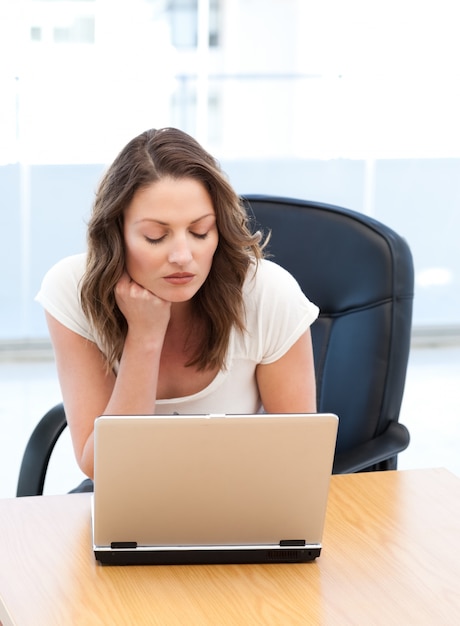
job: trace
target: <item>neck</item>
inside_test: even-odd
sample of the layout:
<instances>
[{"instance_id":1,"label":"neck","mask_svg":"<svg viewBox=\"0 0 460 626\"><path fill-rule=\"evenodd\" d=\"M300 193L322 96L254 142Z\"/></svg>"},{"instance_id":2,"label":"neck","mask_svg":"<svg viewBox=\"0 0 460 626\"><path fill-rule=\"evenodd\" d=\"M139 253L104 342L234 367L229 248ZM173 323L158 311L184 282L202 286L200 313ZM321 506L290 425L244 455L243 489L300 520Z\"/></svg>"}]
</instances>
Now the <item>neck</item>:
<instances>
[{"instance_id":1,"label":"neck","mask_svg":"<svg viewBox=\"0 0 460 626\"><path fill-rule=\"evenodd\" d=\"M202 335L200 330L201 326L196 318L193 314L193 310L190 302L176 303L171 306L171 315L166 334L163 348L163 352L171 351L175 353L192 354Z\"/></svg>"},{"instance_id":2,"label":"neck","mask_svg":"<svg viewBox=\"0 0 460 626\"><path fill-rule=\"evenodd\" d=\"M169 325L174 327L178 325L183 326L188 326L191 324L193 317L193 309L191 301L187 301L185 302L173 303L171 307L171 312L170 321Z\"/></svg>"}]
</instances>

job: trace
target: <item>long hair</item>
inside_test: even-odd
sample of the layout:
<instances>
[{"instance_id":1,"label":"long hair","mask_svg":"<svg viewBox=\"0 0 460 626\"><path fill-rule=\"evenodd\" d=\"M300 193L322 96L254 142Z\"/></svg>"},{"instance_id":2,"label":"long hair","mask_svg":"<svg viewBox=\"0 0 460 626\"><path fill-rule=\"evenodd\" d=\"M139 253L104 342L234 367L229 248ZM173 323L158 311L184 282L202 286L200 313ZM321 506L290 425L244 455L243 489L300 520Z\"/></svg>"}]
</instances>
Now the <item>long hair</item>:
<instances>
[{"instance_id":1,"label":"long hair","mask_svg":"<svg viewBox=\"0 0 460 626\"><path fill-rule=\"evenodd\" d=\"M232 327L244 332L245 325L242 289L249 267L264 255L260 232L252 233L249 227L249 220L243 204L223 174L217 161L191 137L177 128L150 129L129 142L116 158L103 177L98 188L87 232L87 245L88 249L86 270L81 283L81 300L83 311L90 321L105 354L108 369L112 368L121 357L127 330L127 322L116 304L115 287L125 268L125 252L123 232L124 213L137 190L148 186L167 176L175 179L192 178L202 183L208 191L215 211L219 241L208 277L192 300L194 315L201 319L204 336L188 364L197 366L201 370L218 367L223 368Z\"/></svg>"}]
</instances>

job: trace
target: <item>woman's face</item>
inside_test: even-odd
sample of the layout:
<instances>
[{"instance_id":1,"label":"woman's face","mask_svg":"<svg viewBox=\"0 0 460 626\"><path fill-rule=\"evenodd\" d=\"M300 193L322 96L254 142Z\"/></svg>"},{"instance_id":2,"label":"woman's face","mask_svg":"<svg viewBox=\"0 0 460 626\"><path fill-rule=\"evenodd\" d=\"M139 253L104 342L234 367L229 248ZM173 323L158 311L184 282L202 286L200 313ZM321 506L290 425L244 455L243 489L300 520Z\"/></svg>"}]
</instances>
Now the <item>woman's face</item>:
<instances>
[{"instance_id":1,"label":"woman's face","mask_svg":"<svg viewBox=\"0 0 460 626\"><path fill-rule=\"evenodd\" d=\"M204 283L210 271L219 238L216 223L216 215L209 193L202 183L192 178L175 179L170 177L165 177L145 188L139 189L134 195L124 214L125 263L127 272L133 280L162 299L172 302L183 302L191 299Z\"/></svg>"}]
</instances>

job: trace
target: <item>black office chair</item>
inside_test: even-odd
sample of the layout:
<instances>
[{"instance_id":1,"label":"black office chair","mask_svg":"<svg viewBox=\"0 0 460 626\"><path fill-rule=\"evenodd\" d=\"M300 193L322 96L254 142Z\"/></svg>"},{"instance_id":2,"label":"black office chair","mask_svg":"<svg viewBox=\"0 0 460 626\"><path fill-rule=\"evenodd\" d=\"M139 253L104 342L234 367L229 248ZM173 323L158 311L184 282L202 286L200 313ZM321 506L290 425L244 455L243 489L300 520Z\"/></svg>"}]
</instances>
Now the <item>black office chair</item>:
<instances>
[{"instance_id":1,"label":"black office chair","mask_svg":"<svg viewBox=\"0 0 460 626\"><path fill-rule=\"evenodd\" d=\"M320 318L312 325L312 333L317 381L318 411L338 413L340 419L333 473L348 473L361 471L397 469L397 454L409 445L409 432L398 420L404 387L410 343L413 293L413 267L411 253L405 241L391 229L373 219L346 209L320 203L273 197L252 195L245 198L249 211L253 213L255 225L273 231L269 249L273 259L293 274L308 297L321 308ZM41 420L32 434L25 451L18 481L17 496L42 494L49 459L55 444L67 423L63 406L59 404L50 410Z\"/></svg>"},{"instance_id":2,"label":"black office chair","mask_svg":"<svg viewBox=\"0 0 460 626\"><path fill-rule=\"evenodd\" d=\"M305 294L320 307L320 318L311 326L317 384L317 406L319 412L335 412L339 417L339 431L333 473L397 469L397 454L409 445L409 432L398 422L404 387L410 346L414 279L412 256L406 241L391 229L372 218L340 207L314 202L266 196L251 195L246 197L248 208L261 228L272 231L269 249L273 260L287 269L295 276Z\"/></svg>"},{"instance_id":3,"label":"black office chair","mask_svg":"<svg viewBox=\"0 0 460 626\"><path fill-rule=\"evenodd\" d=\"M66 416L63 404L59 403L48 411L40 420L29 438L21 463L16 493L17 497L28 496L42 495L49 461L53 450L61 434L67 426Z\"/></svg>"}]
</instances>

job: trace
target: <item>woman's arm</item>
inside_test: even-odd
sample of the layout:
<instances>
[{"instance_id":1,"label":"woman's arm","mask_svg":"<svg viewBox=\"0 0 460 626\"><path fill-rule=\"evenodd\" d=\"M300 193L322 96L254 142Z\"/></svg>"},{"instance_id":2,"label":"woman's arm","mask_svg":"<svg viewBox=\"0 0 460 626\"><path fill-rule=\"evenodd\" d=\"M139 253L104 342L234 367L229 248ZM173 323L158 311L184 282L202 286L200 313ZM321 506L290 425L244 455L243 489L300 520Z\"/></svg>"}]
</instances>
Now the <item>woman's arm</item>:
<instances>
[{"instance_id":1,"label":"woman's arm","mask_svg":"<svg viewBox=\"0 0 460 626\"><path fill-rule=\"evenodd\" d=\"M101 414L143 414L154 413L160 360L163 342L170 315L170 303L161 300L125 276L116 287L117 302L128 323L128 331L117 375L107 371L104 357L95 343L89 341L65 327L52 316L46 313L49 330L54 349L59 380L76 459L83 472L92 478L94 469L94 453L93 438L94 420Z\"/></svg>"},{"instance_id":2,"label":"woman's arm","mask_svg":"<svg viewBox=\"0 0 460 626\"><path fill-rule=\"evenodd\" d=\"M273 363L264 365L258 365L256 372L257 382L264 410L268 413L316 413L316 388L311 333L308 329L288 351L285 355Z\"/></svg>"}]
</instances>

